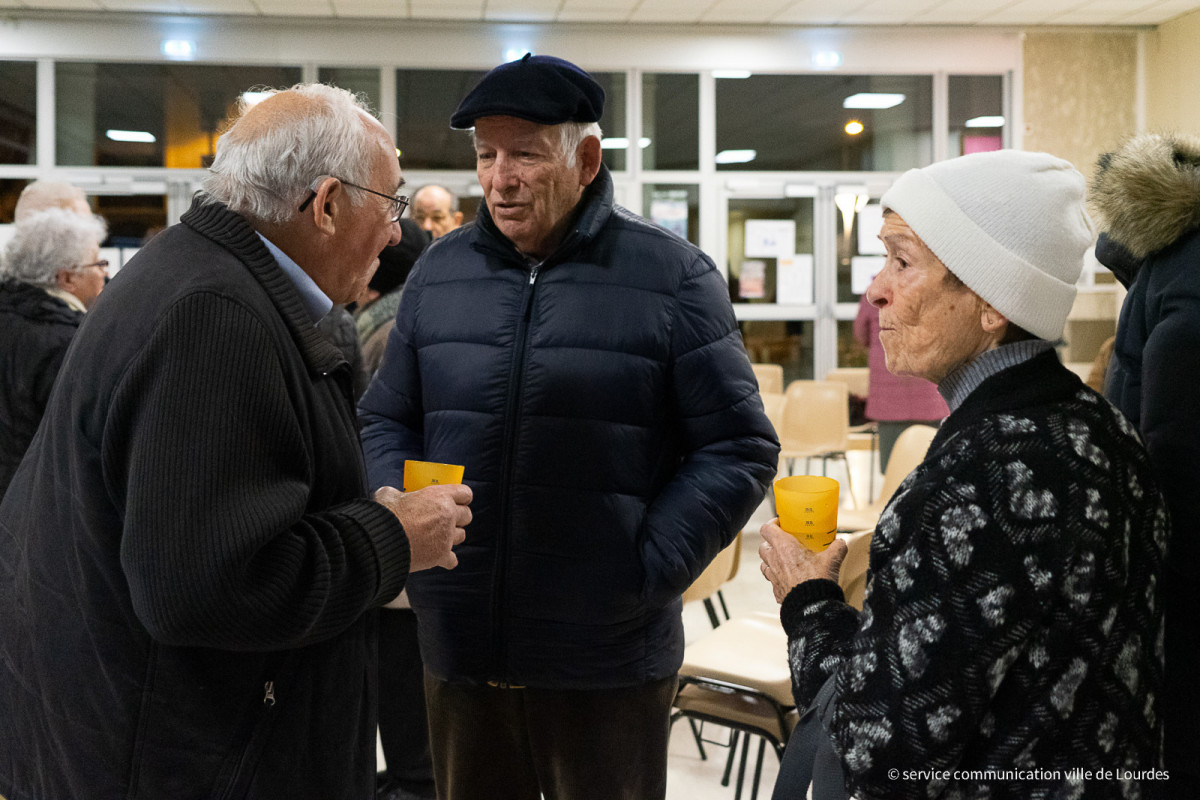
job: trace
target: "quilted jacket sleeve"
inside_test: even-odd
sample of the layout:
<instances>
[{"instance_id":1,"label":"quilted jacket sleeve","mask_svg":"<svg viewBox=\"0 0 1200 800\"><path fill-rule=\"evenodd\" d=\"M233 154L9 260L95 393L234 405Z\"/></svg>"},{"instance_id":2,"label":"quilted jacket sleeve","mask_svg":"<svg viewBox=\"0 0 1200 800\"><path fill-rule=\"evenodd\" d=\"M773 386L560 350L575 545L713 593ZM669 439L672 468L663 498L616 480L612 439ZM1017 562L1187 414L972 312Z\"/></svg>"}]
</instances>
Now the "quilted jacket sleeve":
<instances>
[{"instance_id":1,"label":"quilted jacket sleeve","mask_svg":"<svg viewBox=\"0 0 1200 800\"><path fill-rule=\"evenodd\" d=\"M727 546L761 501L777 468L779 446L774 430L767 420L722 277L710 260L702 256L695 261L678 294L672 330L671 392L686 454L673 478L651 503L643 528L642 547L646 578L646 600L653 606L662 606L678 597L723 547Z\"/></svg>"}]
</instances>

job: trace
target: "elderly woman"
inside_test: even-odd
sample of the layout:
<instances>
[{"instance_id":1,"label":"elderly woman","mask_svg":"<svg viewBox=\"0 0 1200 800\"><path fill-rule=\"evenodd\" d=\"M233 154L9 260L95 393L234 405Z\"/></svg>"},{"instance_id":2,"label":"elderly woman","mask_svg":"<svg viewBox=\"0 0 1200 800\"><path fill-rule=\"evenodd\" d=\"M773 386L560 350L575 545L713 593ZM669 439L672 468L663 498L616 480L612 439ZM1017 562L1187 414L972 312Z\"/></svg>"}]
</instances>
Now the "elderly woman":
<instances>
[{"instance_id":1,"label":"elderly woman","mask_svg":"<svg viewBox=\"0 0 1200 800\"><path fill-rule=\"evenodd\" d=\"M861 613L845 604L837 579L845 544L812 554L772 522L763 527L762 568L781 604L797 704L809 710L785 756L775 798L805 796L794 775L806 773L817 753L818 797L852 794L860 798L1141 797L1147 795L1160 762L1161 734L1156 707L1162 667L1162 616L1157 585L1168 521L1141 444L1124 418L1059 363L1052 347L1061 337L1092 228L1083 207L1084 179L1068 163L1044 154L1001 151L957 158L904 174L883 197L886 264L867 292L878 309L888 370L936 382L951 411L921 464L902 484L881 517L870 548L871 578Z\"/></svg>"},{"instance_id":2,"label":"elderly woman","mask_svg":"<svg viewBox=\"0 0 1200 800\"><path fill-rule=\"evenodd\" d=\"M28 215L19 222L6 248L0 284L0 492L2 496L36 430L69 343L81 321L83 313L104 287L105 273L98 249L106 234L103 220L57 208Z\"/></svg>"}]
</instances>

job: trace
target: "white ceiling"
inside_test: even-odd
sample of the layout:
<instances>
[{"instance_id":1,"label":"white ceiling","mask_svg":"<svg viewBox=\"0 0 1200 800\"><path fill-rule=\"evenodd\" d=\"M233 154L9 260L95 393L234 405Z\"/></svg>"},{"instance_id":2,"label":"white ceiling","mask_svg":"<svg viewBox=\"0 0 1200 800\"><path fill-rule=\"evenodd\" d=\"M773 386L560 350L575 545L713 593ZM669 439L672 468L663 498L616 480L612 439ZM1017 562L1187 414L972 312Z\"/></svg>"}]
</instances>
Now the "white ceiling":
<instances>
[{"instance_id":1,"label":"white ceiling","mask_svg":"<svg viewBox=\"0 0 1200 800\"><path fill-rule=\"evenodd\" d=\"M1039 26L1115 25L1124 26L1157 25L1200 7L1200 0L0 0L0 10L57 10L341 18L370 18L491 22L624 23L788 25L821 26L894 25Z\"/></svg>"}]
</instances>

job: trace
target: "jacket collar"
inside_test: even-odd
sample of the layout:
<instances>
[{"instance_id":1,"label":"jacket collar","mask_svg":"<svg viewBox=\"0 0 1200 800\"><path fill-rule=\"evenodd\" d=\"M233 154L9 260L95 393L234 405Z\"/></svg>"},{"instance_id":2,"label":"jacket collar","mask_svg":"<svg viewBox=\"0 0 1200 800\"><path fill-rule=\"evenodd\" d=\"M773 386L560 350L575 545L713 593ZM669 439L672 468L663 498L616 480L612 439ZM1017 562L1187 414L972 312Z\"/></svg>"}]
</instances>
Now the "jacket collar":
<instances>
[{"instance_id":1,"label":"jacket collar","mask_svg":"<svg viewBox=\"0 0 1200 800\"><path fill-rule=\"evenodd\" d=\"M575 211L574 223L557 249L541 263L543 269L565 260L595 238L608 222L613 212L613 182L608 168L602 163L596 177L586 189ZM478 250L501 256L508 260L515 260L522 265L528 264L527 260L498 228L491 217L485 200L479 208L472 236L472 245Z\"/></svg>"},{"instance_id":2,"label":"jacket collar","mask_svg":"<svg viewBox=\"0 0 1200 800\"><path fill-rule=\"evenodd\" d=\"M64 301L52 295L47 289L15 279L9 278L0 282L0 306L29 319L73 325L78 325L82 317L82 312L76 310Z\"/></svg>"},{"instance_id":3,"label":"jacket collar","mask_svg":"<svg viewBox=\"0 0 1200 800\"><path fill-rule=\"evenodd\" d=\"M991 376L981 383L946 420L928 449L932 452L959 430L970 426L987 416L1065 401L1074 396L1083 386L1079 378L1061 364L1055 351L1051 349Z\"/></svg>"},{"instance_id":4,"label":"jacket collar","mask_svg":"<svg viewBox=\"0 0 1200 800\"><path fill-rule=\"evenodd\" d=\"M181 218L182 223L231 252L246 268L263 288L283 319L311 373L325 374L347 363L343 355L312 322L298 291L246 219L230 210L223 204L201 193L196 196L191 207Z\"/></svg>"}]
</instances>

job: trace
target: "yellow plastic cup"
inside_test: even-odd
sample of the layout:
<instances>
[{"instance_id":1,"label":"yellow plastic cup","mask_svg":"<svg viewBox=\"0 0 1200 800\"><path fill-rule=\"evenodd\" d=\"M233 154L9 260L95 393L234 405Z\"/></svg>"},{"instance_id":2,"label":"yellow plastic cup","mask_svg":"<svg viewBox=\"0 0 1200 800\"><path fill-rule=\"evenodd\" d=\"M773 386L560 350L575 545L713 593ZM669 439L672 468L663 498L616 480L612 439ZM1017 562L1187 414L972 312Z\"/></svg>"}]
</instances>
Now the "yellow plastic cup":
<instances>
[{"instance_id":1,"label":"yellow plastic cup","mask_svg":"<svg viewBox=\"0 0 1200 800\"><path fill-rule=\"evenodd\" d=\"M414 491L434 485L462 483L464 469L463 465L458 465L412 460L406 460L404 466L403 487L405 492Z\"/></svg>"},{"instance_id":2,"label":"yellow plastic cup","mask_svg":"<svg viewBox=\"0 0 1200 800\"><path fill-rule=\"evenodd\" d=\"M820 552L828 548L836 537L839 485L837 481L823 476L789 476L775 481L774 488L780 527L792 535L811 551Z\"/></svg>"}]
</instances>

